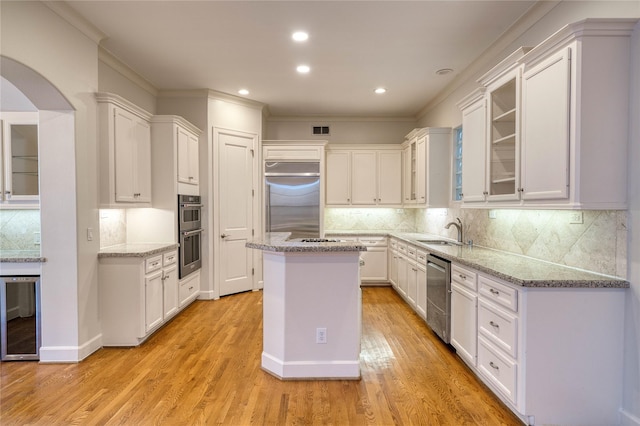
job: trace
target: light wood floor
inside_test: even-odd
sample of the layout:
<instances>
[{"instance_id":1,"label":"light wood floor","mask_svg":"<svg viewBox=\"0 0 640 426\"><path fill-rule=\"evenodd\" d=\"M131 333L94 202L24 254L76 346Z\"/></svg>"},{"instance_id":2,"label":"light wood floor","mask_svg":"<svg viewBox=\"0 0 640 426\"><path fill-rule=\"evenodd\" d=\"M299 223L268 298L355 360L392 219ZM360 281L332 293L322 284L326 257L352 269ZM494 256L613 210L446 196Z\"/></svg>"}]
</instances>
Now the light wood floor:
<instances>
[{"instance_id":1,"label":"light wood floor","mask_svg":"<svg viewBox=\"0 0 640 426\"><path fill-rule=\"evenodd\" d=\"M280 381L260 369L262 338L262 292L251 292L226 297L216 301L197 301L139 348L104 348L77 364L40 364L36 362L0 362L0 425L104 425L134 425L286 425L321 424L340 425L521 425L518 419L492 395L459 360L451 348L440 342L420 318L413 313L390 287L363 288L363 330L361 363L362 379L357 381Z\"/></svg>"}]
</instances>

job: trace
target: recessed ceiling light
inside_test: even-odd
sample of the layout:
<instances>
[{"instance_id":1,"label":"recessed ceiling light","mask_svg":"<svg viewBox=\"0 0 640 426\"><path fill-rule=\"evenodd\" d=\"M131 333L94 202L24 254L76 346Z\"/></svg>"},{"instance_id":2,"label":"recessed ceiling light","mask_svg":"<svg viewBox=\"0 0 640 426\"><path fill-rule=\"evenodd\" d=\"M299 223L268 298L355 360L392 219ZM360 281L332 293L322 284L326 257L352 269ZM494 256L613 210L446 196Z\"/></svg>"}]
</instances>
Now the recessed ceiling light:
<instances>
[{"instance_id":1,"label":"recessed ceiling light","mask_svg":"<svg viewBox=\"0 0 640 426\"><path fill-rule=\"evenodd\" d=\"M238 92L240 95L248 95L249 93L250 92L246 89L242 89L238 90Z\"/></svg>"},{"instance_id":2,"label":"recessed ceiling light","mask_svg":"<svg viewBox=\"0 0 640 426\"><path fill-rule=\"evenodd\" d=\"M445 75L450 73L453 72L453 69L448 68L444 68L436 71L436 74L439 75Z\"/></svg>"},{"instance_id":3,"label":"recessed ceiling light","mask_svg":"<svg viewBox=\"0 0 640 426\"><path fill-rule=\"evenodd\" d=\"M300 65L295 69L300 73L309 73L310 71L310 67L306 65Z\"/></svg>"},{"instance_id":4,"label":"recessed ceiling light","mask_svg":"<svg viewBox=\"0 0 640 426\"><path fill-rule=\"evenodd\" d=\"M382 94L386 92L386 89L382 87L378 87L380 88L377 88L373 91L377 94Z\"/></svg>"},{"instance_id":5,"label":"recessed ceiling light","mask_svg":"<svg viewBox=\"0 0 640 426\"><path fill-rule=\"evenodd\" d=\"M308 37L308 33L301 31L297 31L292 34L292 39L297 42L302 42L307 40L309 36Z\"/></svg>"}]
</instances>

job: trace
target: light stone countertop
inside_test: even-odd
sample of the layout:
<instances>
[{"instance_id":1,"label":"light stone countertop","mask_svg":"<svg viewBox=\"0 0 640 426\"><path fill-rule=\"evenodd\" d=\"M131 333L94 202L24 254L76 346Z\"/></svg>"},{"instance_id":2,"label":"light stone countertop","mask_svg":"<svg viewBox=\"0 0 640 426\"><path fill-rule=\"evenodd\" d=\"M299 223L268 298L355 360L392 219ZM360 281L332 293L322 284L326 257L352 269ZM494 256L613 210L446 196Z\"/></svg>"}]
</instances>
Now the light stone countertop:
<instances>
[{"instance_id":1,"label":"light stone countertop","mask_svg":"<svg viewBox=\"0 0 640 426\"><path fill-rule=\"evenodd\" d=\"M261 240L256 240L246 243L246 247L271 252L290 252L311 253L340 252L367 251L366 246L360 243L354 242L302 242L294 240L286 240L291 233L272 233L265 236Z\"/></svg>"},{"instance_id":2,"label":"light stone countertop","mask_svg":"<svg viewBox=\"0 0 640 426\"><path fill-rule=\"evenodd\" d=\"M39 250L2 250L0 253L0 262L11 263L43 263L47 261L46 257L42 257Z\"/></svg>"},{"instance_id":3,"label":"light stone countertop","mask_svg":"<svg viewBox=\"0 0 640 426\"><path fill-rule=\"evenodd\" d=\"M498 250L478 246L458 245L431 245L418 242L418 240L428 239L451 240L437 235L389 231L325 231L325 236L332 237L365 235L370 236L387 236L396 238L419 247L432 254L451 261L486 273L516 285L533 288L630 288L628 281L615 277L570 267Z\"/></svg>"},{"instance_id":4,"label":"light stone countertop","mask_svg":"<svg viewBox=\"0 0 640 426\"><path fill-rule=\"evenodd\" d=\"M101 248L98 254L98 258L130 257L145 257L170 250L176 249L180 246L176 243L131 243L127 244L122 244Z\"/></svg>"}]
</instances>

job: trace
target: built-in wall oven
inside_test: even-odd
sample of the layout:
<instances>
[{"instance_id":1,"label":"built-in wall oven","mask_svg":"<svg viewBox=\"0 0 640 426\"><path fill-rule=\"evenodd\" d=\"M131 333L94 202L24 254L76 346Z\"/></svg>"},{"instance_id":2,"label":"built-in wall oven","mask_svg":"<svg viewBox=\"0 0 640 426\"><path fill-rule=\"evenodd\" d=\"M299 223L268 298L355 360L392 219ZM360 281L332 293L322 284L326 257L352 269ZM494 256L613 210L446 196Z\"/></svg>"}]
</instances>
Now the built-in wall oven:
<instances>
[{"instance_id":1,"label":"built-in wall oven","mask_svg":"<svg viewBox=\"0 0 640 426\"><path fill-rule=\"evenodd\" d=\"M179 256L180 260L179 267L179 278L181 279L194 272L200 269L202 264L201 252L202 242L202 231L201 222L202 206L200 196L190 195L178 195L178 207L179 217L178 221L179 243Z\"/></svg>"}]
</instances>

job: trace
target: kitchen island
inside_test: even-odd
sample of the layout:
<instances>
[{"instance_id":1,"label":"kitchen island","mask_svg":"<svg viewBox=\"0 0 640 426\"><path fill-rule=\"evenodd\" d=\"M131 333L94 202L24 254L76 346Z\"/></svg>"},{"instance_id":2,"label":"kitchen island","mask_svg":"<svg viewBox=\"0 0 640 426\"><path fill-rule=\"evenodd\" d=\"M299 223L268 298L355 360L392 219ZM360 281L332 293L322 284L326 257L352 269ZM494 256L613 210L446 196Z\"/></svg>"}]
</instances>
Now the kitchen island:
<instances>
[{"instance_id":1,"label":"kitchen island","mask_svg":"<svg viewBox=\"0 0 640 426\"><path fill-rule=\"evenodd\" d=\"M361 298L359 268L359 253L367 248L361 244L352 242L304 242L287 239L288 233L267 235L263 240L246 243L247 247L262 250L264 266L262 369L281 379L360 379Z\"/></svg>"}]
</instances>

